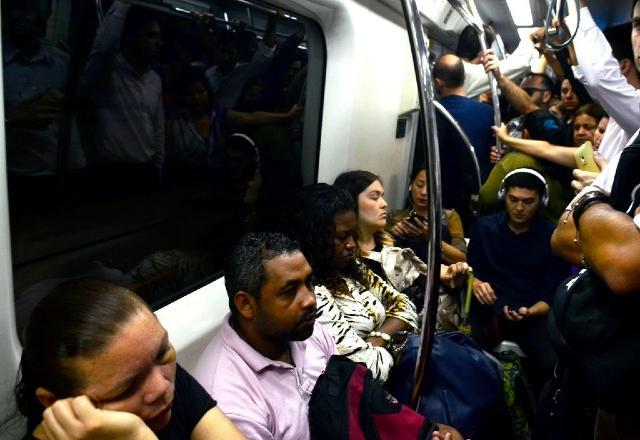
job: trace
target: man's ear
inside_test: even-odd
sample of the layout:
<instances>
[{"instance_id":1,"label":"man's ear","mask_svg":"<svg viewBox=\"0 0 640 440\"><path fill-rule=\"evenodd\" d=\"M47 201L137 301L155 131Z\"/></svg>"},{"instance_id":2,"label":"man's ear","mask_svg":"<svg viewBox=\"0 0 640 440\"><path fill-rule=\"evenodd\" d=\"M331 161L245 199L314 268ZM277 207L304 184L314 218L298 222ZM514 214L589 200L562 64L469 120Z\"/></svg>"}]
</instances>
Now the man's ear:
<instances>
[{"instance_id":1,"label":"man's ear","mask_svg":"<svg viewBox=\"0 0 640 440\"><path fill-rule=\"evenodd\" d=\"M56 396L50 391L42 387L38 387L35 392L37 400L46 408L50 407L54 402L58 400Z\"/></svg>"},{"instance_id":2,"label":"man's ear","mask_svg":"<svg viewBox=\"0 0 640 440\"><path fill-rule=\"evenodd\" d=\"M552 99L553 97L553 93L550 91L547 90L543 92L543 102L548 104Z\"/></svg>"},{"instance_id":3,"label":"man's ear","mask_svg":"<svg viewBox=\"0 0 640 440\"><path fill-rule=\"evenodd\" d=\"M635 67L634 63L629 59L625 58L621 60L620 59L619 64L620 68L623 75L626 76L630 71L630 69Z\"/></svg>"},{"instance_id":4,"label":"man's ear","mask_svg":"<svg viewBox=\"0 0 640 440\"><path fill-rule=\"evenodd\" d=\"M238 311L239 315L248 320L252 320L255 316L256 312L257 304L256 298L251 294L247 292L243 291L238 291L234 297L234 303Z\"/></svg>"},{"instance_id":5,"label":"man's ear","mask_svg":"<svg viewBox=\"0 0 640 440\"><path fill-rule=\"evenodd\" d=\"M434 83L436 91L440 91L442 87L442 80L439 78L435 78L434 81Z\"/></svg>"}]
</instances>

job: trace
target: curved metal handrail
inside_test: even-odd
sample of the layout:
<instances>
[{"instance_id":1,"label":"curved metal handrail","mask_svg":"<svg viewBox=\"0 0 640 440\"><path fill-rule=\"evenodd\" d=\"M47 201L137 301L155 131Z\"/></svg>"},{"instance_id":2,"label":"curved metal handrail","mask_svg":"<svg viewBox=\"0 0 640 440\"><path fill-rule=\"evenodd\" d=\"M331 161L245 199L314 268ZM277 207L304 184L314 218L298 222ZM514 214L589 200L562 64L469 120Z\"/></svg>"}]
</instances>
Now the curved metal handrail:
<instances>
[{"instance_id":1,"label":"curved metal handrail","mask_svg":"<svg viewBox=\"0 0 640 440\"><path fill-rule=\"evenodd\" d=\"M428 184L430 189L429 206L429 216L431 224L429 231L429 245L427 249L428 276L426 282L421 344L419 349L414 376L414 382L412 390L412 404L417 408L419 404L424 377L427 369L435 330L439 281L436 269L440 267L440 250L442 217L440 165L435 110L435 96L429 62L429 47L424 32L416 0L402 0L402 4L414 62L420 105L423 110L422 116L419 120L425 133L427 148Z\"/></svg>"},{"instance_id":2,"label":"curved metal handrail","mask_svg":"<svg viewBox=\"0 0 640 440\"><path fill-rule=\"evenodd\" d=\"M469 152L475 173L477 185L477 193L478 195L482 184L481 181L481 176L479 164L473 145L459 123L440 102L434 100L434 105L436 109L454 127L462 139Z\"/></svg>"}]
</instances>

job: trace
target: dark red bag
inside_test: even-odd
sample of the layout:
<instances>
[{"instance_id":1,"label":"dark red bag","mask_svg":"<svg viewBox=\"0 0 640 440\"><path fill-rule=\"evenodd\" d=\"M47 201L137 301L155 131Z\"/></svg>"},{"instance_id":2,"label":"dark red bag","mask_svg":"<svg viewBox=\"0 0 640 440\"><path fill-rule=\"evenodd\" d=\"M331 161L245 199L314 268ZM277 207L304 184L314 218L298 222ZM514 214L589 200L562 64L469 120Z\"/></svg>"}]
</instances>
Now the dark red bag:
<instances>
[{"instance_id":1,"label":"dark red bag","mask_svg":"<svg viewBox=\"0 0 640 440\"><path fill-rule=\"evenodd\" d=\"M370 371L363 365L352 361L343 356L332 356L324 372L317 380L309 405L309 419L311 439L353 440L430 439L436 425L400 402L384 390L381 383L374 379Z\"/></svg>"}]
</instances>

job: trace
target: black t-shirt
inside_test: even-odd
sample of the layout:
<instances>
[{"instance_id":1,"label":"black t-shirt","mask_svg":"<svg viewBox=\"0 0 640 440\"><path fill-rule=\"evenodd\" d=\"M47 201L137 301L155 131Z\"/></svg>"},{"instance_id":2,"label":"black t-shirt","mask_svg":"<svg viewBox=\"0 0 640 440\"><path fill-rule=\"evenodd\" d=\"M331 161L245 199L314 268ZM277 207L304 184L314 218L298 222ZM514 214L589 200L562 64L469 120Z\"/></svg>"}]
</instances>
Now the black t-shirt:
<instances>
[{"instance_id":1,"label":"black t-shirt","mask_svg":"<svg viewBox=\"0 0 640 440\"><path fill-rule=\"evenodd\" d=\"M191 375L179 365L177 365L175 381L175 389L174 398L172 406L172 415L169 424L156 435L161 440L180 440L189 439L194 428L201 419L211 408L215 407L217 403Z\"/></svg>"}]
</instances>

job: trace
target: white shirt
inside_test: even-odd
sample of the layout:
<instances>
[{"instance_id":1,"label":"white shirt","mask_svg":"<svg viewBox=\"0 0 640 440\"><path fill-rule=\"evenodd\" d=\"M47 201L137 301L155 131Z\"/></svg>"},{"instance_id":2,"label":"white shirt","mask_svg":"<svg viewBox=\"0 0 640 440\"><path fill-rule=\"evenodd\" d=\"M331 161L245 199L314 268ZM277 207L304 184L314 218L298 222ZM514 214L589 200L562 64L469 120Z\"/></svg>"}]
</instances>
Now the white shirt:
<instances>
[{"instance_id":1,"label":"white shirt","mask_svg":"<svg viewBox=\"0 0 640 440\"><path fill-rule=\"evenodd\" d=\"M611 117L619 124L629 137L640 127L640 91L631 86L621 72L618 61L613 57L611 48L603 33L599 29L595 23L587 7L585 7L580 9L581 19L577 34L573 42L576 52L578 66L571 67L575 76L585 87L594 100L598 101ZM570 29L575 28L576 16L569 16L566 21Z\"/></svg>"},{"instance_id":2,"label":"white shirt","mask_svg":"<svg viewBox=\"0 0 640 440\"><path fill-rule=\"evenodd\" d=\"M535 49L531 41L527 38L521 40L515 51L504 59L500 61L500 72L511 80L516 80L526 75L530 69L531 60L535 54ZM489 79L482 64L473 64L463 61L465 76L464 88L466 95L471 98L490 91Z\"/></svg>"},{"instance_id":3,"label":"white shirt","mask_svg":"<svg viewBox=\"0 0 640 440\"><path fill-rule=\"evenodd\" d=\"M111 7L98 28L86 70L88 91L94 99L97 119L96 150L102 159L112 162L141 163L151 163L160 170L163 165L165 152L164 148L165 134L164 113L162 99L162 83L158 74L151 70L141 73L137 72L121 54L115 54L130 5L116 1Z\"/></svg>"},{"instance_id":4,"label":"white shirt","mask_svg":"<svg viewBox=\"0 0 640 440\"><path fill-rule=\"evenodd\" d=\"M613 117L610 117L608 124L600 144L598 151L603 158L609 163L615 156L619 154L629 141L629 137L625 131L620 126Z\"/></svg>"}]
</instances>

